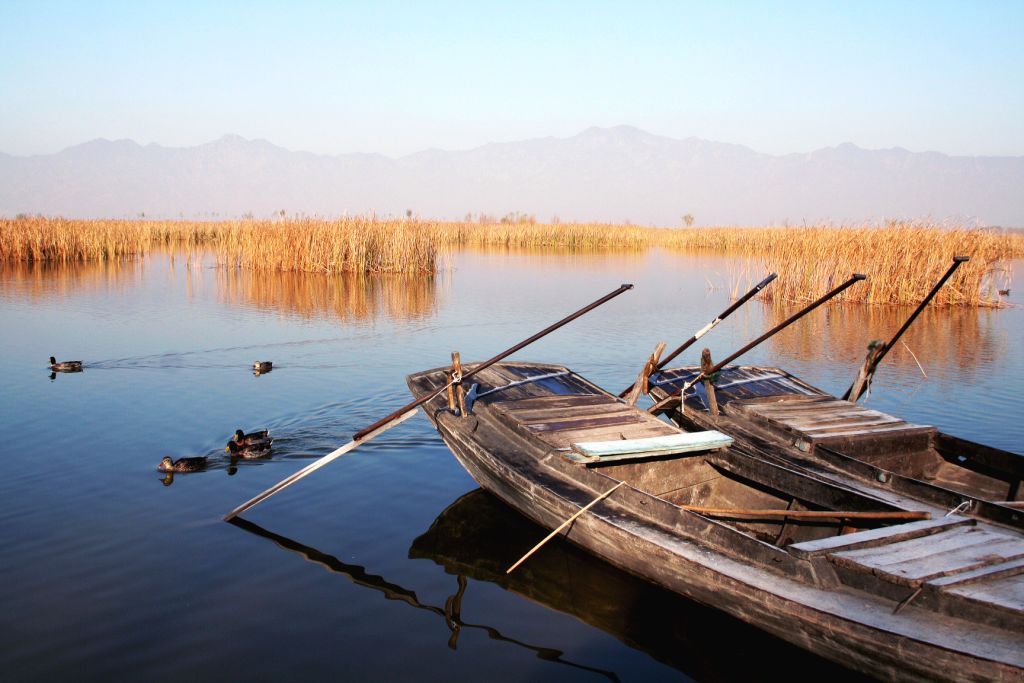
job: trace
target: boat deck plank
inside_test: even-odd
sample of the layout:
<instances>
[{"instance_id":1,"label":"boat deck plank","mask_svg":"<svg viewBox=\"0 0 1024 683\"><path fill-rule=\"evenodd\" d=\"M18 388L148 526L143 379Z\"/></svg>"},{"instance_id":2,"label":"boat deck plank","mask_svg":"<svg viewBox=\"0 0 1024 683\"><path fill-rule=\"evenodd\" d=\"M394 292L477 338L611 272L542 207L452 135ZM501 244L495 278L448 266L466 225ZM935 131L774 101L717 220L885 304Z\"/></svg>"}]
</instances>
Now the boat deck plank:
<instances>
[{"instance_id":1,"label":"boat deck plank","mask_svg":"<svg viewBox=\"0 0 1024 683\"><path fill-rule=\"evenodd\" d=\"M777 396L764 398L732 401L730 410L762 422L773 428L793 434L812 442L843 438L901 437L934 432L934 427L912 424L893 416L848 402L825 396Z\"/></svg>"},{"instance_id":2,"label":"boat deck plank","mask_svg":"<svg viewBox=\"0 0 1024 683\"><path fill-rule=\"evenodd\" d=\"M809 558L843 550L852 550L879 546L937 534L958 526L975 525L975 520L958 516L949 516L936 519L919 521L885 527L795 544L788 547L789 552L799 557Z\"/></svg>"},{"instance_id":3,"label":"boat deck plank","mask_svg":"<svg viewBox=\"0 0 1024 683\"><path fill-rule=\"evenodd\" d=\"M519 422L531 430L535 432L560 431L587 429L593 427L600 427L633 424L644 422L642 416L629 412L624 412L616 414L599 416L584 416L571 419L560 419L556 421L534 422Z\"/></svg>"},{"instance_id":4,"label":"boat deck plank","mask_svg":"<svg viewBox=\"0 0 1024 683\"><path fill-rule=\"evenodd\" d=\"M995 566L1024 557L1024 542L1019 537L977 526L954 528L936 535L903 541L877 547L835 552L828 557L837 565L869 572L889 582L916 587L929 579L958 574L984 567Z\"/></svg>"},{"instance_id":5,"label":"boat deck plank","mask_svg":"<svg viewBox=\"0 0 1024 683\"><path fill-rule=\"evenodd\" d=\"M507 419L532 433L554 448L568 448L573 443L616 439L627 440L679 434L679 429L637 408L606 395L577 394L500 401L493 404L493 408Z\"/></svg>"},{"instance_id":6,"label":"boat deck plank","mask_svg":"<svg viewBox=\"0 0 1024 683\"><path fill-rule=\"evenodd\" d=\"M1008 576L994 582L976 583L950 588L948 592L968 599L989 604L994 607L1010 611L1018 614L1024 610L1024 574L1019 573L1012 576Z\"/></svg>"},{"instance_id":7,"label":"boat deck plank","mask_svg":"<svg viewBox=\"0 0 1024 683\"><path fill-rule=\"evenodd\" d=\"M1024 573L1024 558L994 566L983 567L978 569L951 576L942 577L928 581L926 586L939 590L943 589L958 588L965 585L992 580Z\"/></svg>"}]
</instances>

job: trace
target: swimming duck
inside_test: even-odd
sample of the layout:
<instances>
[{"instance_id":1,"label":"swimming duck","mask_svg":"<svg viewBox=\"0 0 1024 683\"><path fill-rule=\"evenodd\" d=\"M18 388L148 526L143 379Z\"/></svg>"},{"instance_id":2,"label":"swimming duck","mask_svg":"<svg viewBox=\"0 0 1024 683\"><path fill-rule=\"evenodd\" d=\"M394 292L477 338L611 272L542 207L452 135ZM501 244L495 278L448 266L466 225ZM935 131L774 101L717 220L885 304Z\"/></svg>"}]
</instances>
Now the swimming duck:
<instances>
[{"instance_id":1,"label":"swimming duck","mask_svg":"<svg viewBox=\"0 0 1024 683\"><path fill-rule=\"evenodd\" d=\"M245 450L251 449L256 450L262 450L269 449L273 440L269 435L268 429L245 434L240 428L234 434L224 450L234 452L238 449ZM231 447L233 443L236 447L235 451Z\"/></svg>"},{"instance_id":2,"label":"swimming duck","mask_svg":"<svg viewBox=\"0 0 1024 683\"><path fill-rule=\"evenodd\" d=\"M174 461L168 456L163 458L157 469L163 472L195 472L205 469L208 459L206 456L181 458L176 461Z\"/></svg>"},{"instance_id":3,"label":"swimming duck","mask_svg":"<svg viewBox=\"0 0 1024 683\"><path fill-rule=\"evenodd\" d=\"M240 446L236 441L230 441L225 449L230 452L230 457L233 463L236 458L251 459L263 458L269 454L271 450L270 439L268 439L264 442L259 442L249 446ZM234 474L230 471L229 474Z\"/></svg>"},{"instance_id":4,"label":"swimming duck","mask_svg":"<svg viewBox=\"0 0 1024 683\"><path fill-rule=\"evenodd\" d=\"M272 370L273 365L271 361L255 361L253 364L253 369L254 373L259 374L269 372Z\"/></svg>"},{"instance_id":5,"label":"swimming duck","mask_svg":"<svg viewBox=\"0 0 1024 683\"><path fill-rule=\"evenodd\" d=\"M51 371L60 372L79 372L83 370L83 366L82 361L69 361L57 362L55 356L49 357Z\"/></svg>"}]
</instances>

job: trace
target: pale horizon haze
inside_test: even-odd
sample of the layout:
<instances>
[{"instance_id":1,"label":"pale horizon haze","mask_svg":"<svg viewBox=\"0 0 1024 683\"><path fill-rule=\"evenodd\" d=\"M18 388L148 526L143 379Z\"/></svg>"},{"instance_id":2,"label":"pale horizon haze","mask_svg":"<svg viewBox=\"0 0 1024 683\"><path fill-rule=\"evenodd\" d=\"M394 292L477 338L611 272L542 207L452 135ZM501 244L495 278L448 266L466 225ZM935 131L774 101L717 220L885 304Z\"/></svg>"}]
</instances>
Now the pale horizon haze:
<instances>
[{"instance_id":1,"label":"pale horizon haze","mask_svg":"<svg viewBox=\"0 0 1024 683\"><path fill-rule=\"evenodd\" d=\"M708 3L302 3L285 7L268 3L2 3L0 9L4 38L0 43L0 152L19 156L51 153L98 137L190 147L232 134L269 140L287 149L326 154L366 152L400 156L426 149L469 149L492 142L570 136L593 126L630 125L672 138L696 137L744 145L767 154L805 152L849 142L871 150L894 147L966 156L1024 156L1024 2L781 3L712 5Z\"/></svg>"}]
</instances>

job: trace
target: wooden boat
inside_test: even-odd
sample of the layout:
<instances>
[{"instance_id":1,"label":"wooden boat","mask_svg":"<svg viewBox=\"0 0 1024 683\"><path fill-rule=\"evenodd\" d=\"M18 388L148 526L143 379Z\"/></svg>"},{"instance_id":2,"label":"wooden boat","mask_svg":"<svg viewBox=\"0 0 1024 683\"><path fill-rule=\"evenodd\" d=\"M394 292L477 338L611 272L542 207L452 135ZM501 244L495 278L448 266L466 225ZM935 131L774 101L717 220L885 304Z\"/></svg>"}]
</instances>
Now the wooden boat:
<instances>
[{"instance_id":1,"label":"wooden boat","mask_svg":"<svg viewBox=\"0 0 1024 683\"><path fill-rule=\"evenodd\" d=\"M623 402L564 367L529 363L500 363L474 374L464 417L452 413L442 390L449 380L446 367L411 375L407 382L416 397L439 393L422 406L457 459L480 485L540 525L552 529L590 505L564 532L567 539L610 563L676 593L714 607L845 666L883 678L914 680L1019 680L1024 672L1024 533L956 514L924 501L897 502L821 479L728 445L713 434L704 440L712 450L697 450L682 430ZM881 518L923 511L932 519L905 521Z\"/></svg>"},{"instance_id":2,"label":"wooden boat","mask_svg":"<svg viewBox=\"0 0 1024 683\"><path fill-rule=\"evenodd\" d=\"M728 366L719 371L713 390L719 414L713 416L704 382L699 382L687 391L685 405L668 403L667 414L679 425L693 430L717 429L735 438L741 447L849 486L863 487L901 497L909 497L1010 526L1024 529L1024 509L1019 508L1024 467L1022 456L939 432L935 427L915 424L835 397L776 367ZM658 402L665 400L701 373L697 366L656 371L649 379L650 395Z\"/></svg>"}]
</instances>

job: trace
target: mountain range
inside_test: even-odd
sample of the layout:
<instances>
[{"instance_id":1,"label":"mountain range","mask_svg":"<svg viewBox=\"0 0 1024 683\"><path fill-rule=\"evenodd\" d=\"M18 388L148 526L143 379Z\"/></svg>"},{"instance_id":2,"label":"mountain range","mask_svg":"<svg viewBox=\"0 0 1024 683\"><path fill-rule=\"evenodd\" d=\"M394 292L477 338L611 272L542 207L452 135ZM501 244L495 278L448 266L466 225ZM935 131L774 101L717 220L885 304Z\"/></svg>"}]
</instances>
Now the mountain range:
<instances>
[{"instance_id":1,"label":"mountain range","mask_svg":"<svg viewBox=\"0 0 1024 683\"><path fill-rule=\"evenodd\" d=\"M655 135L627 126L588 129L567 139L550 137L485 145L465 151L428 150L397 158L373 154L324 155L284 149L269 142L228 135L207 144L181 148L98 139L49 155L15 156L0 153L0 216L24 213L84 217L222 218L279 214L332 216L368 214L462 219L466 214L500 216L516 211L542 220L622 222L675 226L688 214L700 225L754 225L813 222L847 223L900 218L926 218L1008 226L1024 226L1024 157L970 157L892 149L868 150L849 143L800 154L768 155L743 146L694 138L678 139Z\"/></svg>"}]
</instances>

